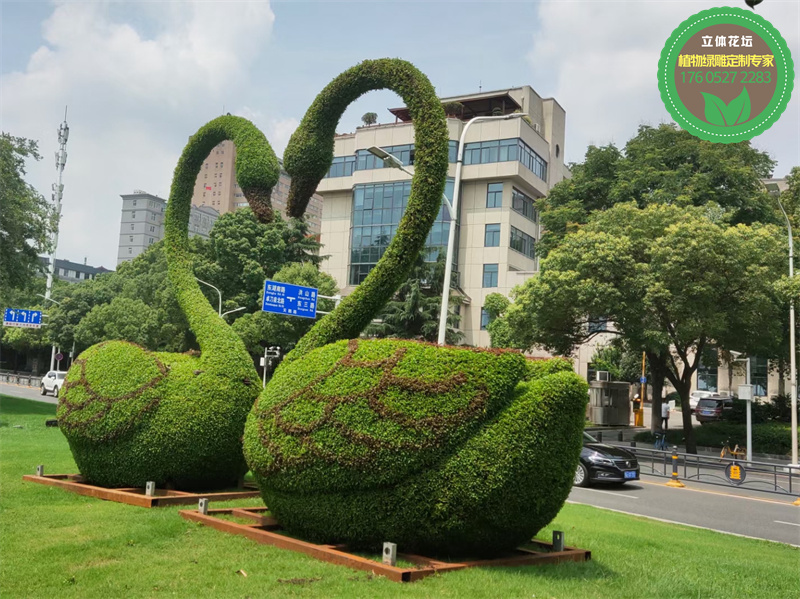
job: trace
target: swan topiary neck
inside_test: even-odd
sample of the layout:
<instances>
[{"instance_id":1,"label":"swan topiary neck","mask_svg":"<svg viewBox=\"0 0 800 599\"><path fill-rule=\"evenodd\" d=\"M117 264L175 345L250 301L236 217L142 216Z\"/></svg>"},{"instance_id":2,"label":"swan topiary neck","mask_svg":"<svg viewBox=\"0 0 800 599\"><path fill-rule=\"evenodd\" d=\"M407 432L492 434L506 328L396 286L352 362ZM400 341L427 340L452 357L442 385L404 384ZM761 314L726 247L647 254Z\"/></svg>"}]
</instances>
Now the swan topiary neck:
<instances>
[{"instance_id":1,"label":"swan topiary neck","mask_svg":"<svg viewBox=\"0 0 800 599\"><path fill-rule=\"evenodd\" d=\"M341 339L357 337L404 281L423 247L428 233L441 206L448 166L448 136L444 111L432 85L425 75L408 62L397 59L366 60L336 77L315 99L289 143L284 155L284 166L292 178L287 208L291 216L299 217L304 213L309 200L332 163L335 129L343 112L354 100L370 90L391 89L400 95L408 108L415 127L415 170L408 204L395 236L385 253L364 281L329 315L316 324L298 343L284 361L292 361L317 348Z\"/></svg>"},{"instance_id":2,"label":"swan topiary neck","mask_svg":"<svg viewBox=\"0 0 800 599\"><path fill-rule=\"evenodd\" d=\"M236 179L259 221L268 222L274 218L270 200L271 190L279 179L280 169L277 158L266 138L250 121L240 117L223 116L213 120L198 130L186 146L176 167L165 217L165 248L170 279L176 291L177 299L206 358L236 353L236 359L250 360L243 345L234 331L225 324L203 295L194 277L191 254L188 241L188 227L194 184L204 161L215 146L226 140L232 141L236 148Z\"/></svg>"}]
</instances>

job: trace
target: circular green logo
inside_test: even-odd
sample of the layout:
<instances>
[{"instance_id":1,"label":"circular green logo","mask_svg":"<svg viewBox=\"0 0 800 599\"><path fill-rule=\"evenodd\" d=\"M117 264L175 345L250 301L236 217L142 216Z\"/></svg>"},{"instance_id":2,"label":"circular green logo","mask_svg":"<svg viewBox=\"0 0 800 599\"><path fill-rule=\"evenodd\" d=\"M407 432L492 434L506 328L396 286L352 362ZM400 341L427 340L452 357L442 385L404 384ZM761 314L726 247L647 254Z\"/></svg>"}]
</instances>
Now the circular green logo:
<instances>
[{"instance_id":1,"label":"circular green logo","mask_svg":"<svg viewBox=\"0 0 800 599\"><path fill-rule=\"evenodd\" d=\"M764 132L778 120L789 102L793 88L794 68L789 48L781 35L768 21L756 14L739 8L721 7L700 12L687 19L671 34L661 54L658 71L658 86L667 110L682 128L700 138L714 142L731 143L750 139Z\"/></svg>"}]
</instances>

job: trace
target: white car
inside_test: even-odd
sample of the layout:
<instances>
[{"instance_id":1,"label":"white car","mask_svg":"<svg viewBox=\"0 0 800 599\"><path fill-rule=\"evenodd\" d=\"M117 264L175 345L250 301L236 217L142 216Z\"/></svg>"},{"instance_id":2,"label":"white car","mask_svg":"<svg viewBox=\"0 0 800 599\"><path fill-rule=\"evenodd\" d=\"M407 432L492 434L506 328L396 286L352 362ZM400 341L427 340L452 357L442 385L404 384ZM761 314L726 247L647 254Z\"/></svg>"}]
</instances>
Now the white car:
<instances>
[{"instance_id":1,"label":"white car","mask_svg":"<svg viewBox=\"0 0 800 599\"><path fill-rule=\"evenodd\" d=\"M708 391L702 391L698 390L690 393L689 403L690 405L690 413L694 413L698 403L702 399L718 396L718 392Z\"/></svg>"},{"instance_id":2,"label":"white car","mask_svg":"<svg viewBox=\"0 0 800 599\"><path fill-rule=\"evenodd\" d=\"M66 371L49 371L41 380L41 394L45 395L49 392L53 394L54 397L58 397L60 388L63 386L64 380L67 373Z\"/></svg>"}]
</instances>

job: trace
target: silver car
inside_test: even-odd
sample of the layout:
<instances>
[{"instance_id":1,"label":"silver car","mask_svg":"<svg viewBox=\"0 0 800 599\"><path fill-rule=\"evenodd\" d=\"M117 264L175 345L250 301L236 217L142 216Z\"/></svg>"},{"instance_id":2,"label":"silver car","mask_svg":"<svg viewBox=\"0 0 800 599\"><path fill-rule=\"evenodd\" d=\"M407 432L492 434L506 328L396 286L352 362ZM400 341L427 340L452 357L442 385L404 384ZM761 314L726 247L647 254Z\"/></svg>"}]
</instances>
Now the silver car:
<instances>
[{"instance_id":1,"label":"silver car","mask_svg":"<svg viewBox=\"0 0 800 599\"><path fill-rule=\"evenodd\" d=\"M54 397L58 397L60 388L63 386L65 376L67 375L66 371L49 371L41 380L41 385L40 387L41 395L45 395L48 393L52 393Z\"/></svg>"}]
</instances>

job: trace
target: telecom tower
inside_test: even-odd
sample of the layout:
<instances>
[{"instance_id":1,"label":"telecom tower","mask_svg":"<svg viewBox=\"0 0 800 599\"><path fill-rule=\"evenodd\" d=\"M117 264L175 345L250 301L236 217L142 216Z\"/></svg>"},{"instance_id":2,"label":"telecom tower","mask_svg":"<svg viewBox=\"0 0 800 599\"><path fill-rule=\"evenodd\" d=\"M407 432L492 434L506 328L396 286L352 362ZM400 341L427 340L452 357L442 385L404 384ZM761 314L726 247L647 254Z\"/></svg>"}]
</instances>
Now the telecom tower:
<instances>
[{"instance_id":1,"label":"telecom tower","mask_svg":"<svg viewBox=\"0 0 800 599\"><path fill-rule=\"evenodd\" d=\"M69 137L69 128L67 122L67 110L65 107L65 118L58 130L59 150L55 155L58 180L52 187L52 200L55 207L56 219L56 224L53 235L53 240L52 251L49 258L49 264L45 296L45 300L52 301L51 297L52 286L55 269L56 257L61 214L61 203L64 186L62 182L63 173L67 159L66 145ZM54 370L55 366L56 346L52 345L51 354L50 370Z\"/></svg>"}]
</instances>

